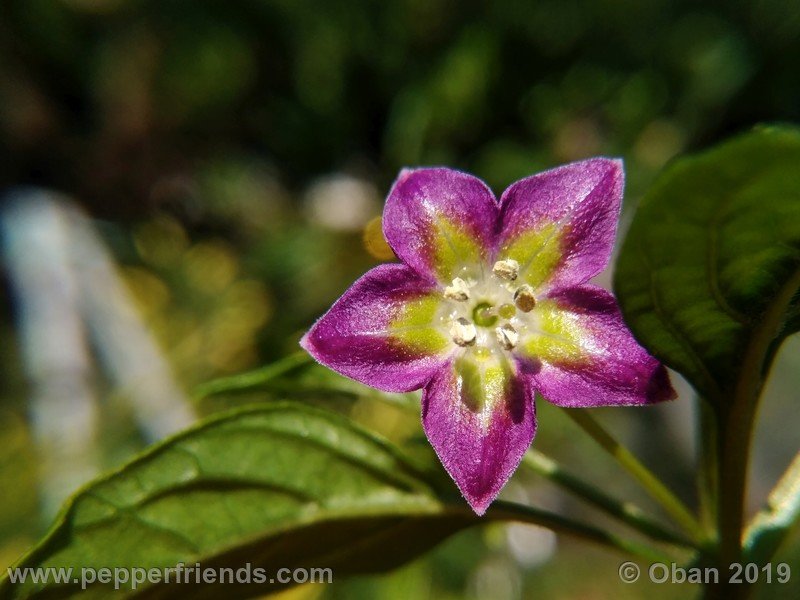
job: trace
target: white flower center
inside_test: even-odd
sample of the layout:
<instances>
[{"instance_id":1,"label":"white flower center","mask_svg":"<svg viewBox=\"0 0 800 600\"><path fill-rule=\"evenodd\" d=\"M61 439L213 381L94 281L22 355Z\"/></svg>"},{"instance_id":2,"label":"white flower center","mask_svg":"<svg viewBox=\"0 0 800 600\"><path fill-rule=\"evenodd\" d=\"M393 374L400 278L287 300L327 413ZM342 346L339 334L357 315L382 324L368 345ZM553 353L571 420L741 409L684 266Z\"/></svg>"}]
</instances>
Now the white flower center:
<instances>
[{"instance_id":1,"label":"white flower center","mask_svg":"<svg viewBox=\"0 0 800 600\"><path fill-rule=\"evenodd\" d=\"M440 321L454 344L473 353L476 358L483 360L499 353L511 351L518 346L521 340L534 324L533 310L536 305L534 290L530 285L518 282L520 264L511 258L495 261L490 274L483 271L477 278L466 269L443 290L444 301Z\"/></svg>"}]
</instances>

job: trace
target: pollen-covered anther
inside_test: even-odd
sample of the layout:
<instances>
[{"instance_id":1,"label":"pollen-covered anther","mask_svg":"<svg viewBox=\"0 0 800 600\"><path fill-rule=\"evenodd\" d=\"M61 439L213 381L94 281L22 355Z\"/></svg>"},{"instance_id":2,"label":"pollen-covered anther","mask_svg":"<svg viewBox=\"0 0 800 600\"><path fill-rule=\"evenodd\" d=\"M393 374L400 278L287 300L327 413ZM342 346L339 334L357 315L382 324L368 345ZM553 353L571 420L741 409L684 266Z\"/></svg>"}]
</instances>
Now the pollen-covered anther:
<instances>
[{"instance_id":1,"label":"pollen-covered anther","mask_svg":"<svg viewBox=\"0 0 800 600\"><path fill-rule=\"evenodd\" d=\"M503 349L510 350L517 346L519 335L512 325L508 324L504 324L503 326L497 327L495 331L498 342Z\"/></svg>"},{"instance_id":2,"label":"pollen-covered anther","mask_svg":"<svg viewBox=\"0 0 800 600\"><path fill-rule=\"evenodd\" d=\"M523 312L529 312L536 306L536 300L531 285L523 284L514 292L514 304Z\"/></svg>"},{"instance_id":3,"label":"pollen-covered anther","mask_svg":"<svg viewBox=\"0 0 800 600\"><path fill-rule=\"evenodd\" d=\"M444 293L444 297L451 300L462 302L467 300L470 298L469 289L469 285L462 279L457 277L452 280L452 285L445 287Z\"/></svg>"},{"instance_id":4,"label":"pollen-covered anther","mask_svg":"<svg viewBox=\"0 0 800 600\"><path fill-rule=\"evenodd\" d=\"M454 343L462 347L471 346L475 344L477 336L477 331L474 324L465 318L461 317L452 321L449 332Z\"/></svg>"},{"instance_id":5,"label":"pollen-covered anther","mask_svg":"<svg viewBox=\"0 0 800 600\"><path fill-rule=\"evenodd\" d=\"M500 278L509 281L513 281L517 279L519 272L519 264L516 260L510 259L496 261L492 270L495 275Z\"/></svg>"}]
</instances>

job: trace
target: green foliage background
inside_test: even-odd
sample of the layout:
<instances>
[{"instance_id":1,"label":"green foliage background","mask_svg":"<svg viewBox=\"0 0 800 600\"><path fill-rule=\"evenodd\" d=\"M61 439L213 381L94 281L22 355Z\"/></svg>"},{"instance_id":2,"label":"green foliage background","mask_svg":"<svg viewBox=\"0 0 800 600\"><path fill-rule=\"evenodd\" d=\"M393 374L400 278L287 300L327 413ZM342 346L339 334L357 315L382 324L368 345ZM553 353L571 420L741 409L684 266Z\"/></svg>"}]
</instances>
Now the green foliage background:
<instances>
[{"instance_id":1,"label":"green foliage background","mask_svg":"<svg viewBox=\"0 0 800 600\"><path fill-rule=\"evenodd\" d=\"M380 212L382 198L400 166L442 163L476 172L499 192L514 179L565 161L600 154L624 157L628 179L626 206L631 209L658 170L676 154L708 145L757 122L800 121L800 6L778 0L712 2L605 0L466 2L439 0L344 1L268 0L6 0L0 10L0 186L34 184L70 194L95 217L142 312L185 390L213 377L250 369L293 351L302 332L354 278L376 262L361 242L361 227ZM616 581L617 556L564 541L551 562L526 564L512 548L515 534L495 526L459 535L428 557L385 579L364 578L325 589L307 587L290 593L305 597L481 597L489 590L507 597L641 597ZM26 420L26 390L11 301L2 293L0 425L0 568L12 562L43 530L36 497L36 452ZM797 352L784 354L764 408L754 499L759 501L798 444L796 404L789 393L799 384ZM670 406L641 414L608 416L668 481L690 481L693 467L680 452L666 459L657 449L690 444L689 416ZM539 446L604 482L614 468L556 412L542 406ZM116 466L145 444L131 423L123 394L100 375L95 383L103 400L102 455L105 466ZM325 403L425 454L413 413L370 403L344 389L339 399ZM356 178L365 197L345 227L328 218L334 210L315 194L333 173ZM541 482L520 476L519 496L574 511L581 511ZM198 408L207 413L264 397L241 396L203 401ZM653 586L651 597L674 597L685 592ZM315 380L301 381L312 404ZM621 493L637 498L637 491L620 482ZM796 542L788 556L799 559ZM274 398L288 392L276 386Z\"/></svg>"}]
</instances>

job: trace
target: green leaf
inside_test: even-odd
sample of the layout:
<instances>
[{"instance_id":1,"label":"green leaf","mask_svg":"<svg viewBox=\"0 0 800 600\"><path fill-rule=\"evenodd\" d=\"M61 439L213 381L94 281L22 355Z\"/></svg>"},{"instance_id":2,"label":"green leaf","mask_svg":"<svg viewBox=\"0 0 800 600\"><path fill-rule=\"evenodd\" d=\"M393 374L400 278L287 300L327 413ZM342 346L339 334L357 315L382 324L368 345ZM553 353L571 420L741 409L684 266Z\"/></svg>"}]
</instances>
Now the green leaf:
<instances>
[{"instance_id":1,"label":"green leaf","mask_svg":"<svg viewBox=\"0 0 800 600\"><path fill-rule=\"evenodd\" d=\"M45 539L15 566L20 567L72 567L77 578L81 568L123 567L160 568L200 562L203 568L263 567L272 578L280 568L331 568L336 580L355 574L381 572L400 565L466 527L495 520L514 520L538 524L654 560L664 558L643 547L605 532L544 511L498 501L483 519L475 516L450 485L446 491L437 490L438 474L429 474L382 440L337 414L296 403L276 403L253 409L238 410L212 419L157 446L118 471L87 486L73 497ZM256 585L151 585L137 589L135 597L243 598L277 592L283 587L277 583ZM0 583L0 598L107 598L113 590L97 584L82 592L77 585L11 584L7 578Z\"/></svg>"},{"instance_id":2,"label":"green leaf","mask_svg":"<svg viewBox=\"0 0 800 600\"><path fill-rule=\"evenodd\" d=\"M700 154L677 160L662 173L640 204L622 248L615 275L615 287L625 318L637 338L658 358L684 375L707 400L724 411L737 397L754 396L781 340L800 326L800 303L797 292L800 287L800 131L790 128L761 128ZM747 378L752 389L736 389Z\"/></svg>"},{"instance_id":3,"label":"green leaf","mask_svg":"<svg viewBox=\"0 0 800 600\"><path fill-rule=\"evenodd\" d=\"M332 396L350 399L370 398L376 399L403 409L419 412L419 402L416 393L394 393L382 392L342 376L315 362L306 352L302 351L287 356L275 362L251 371L212 380L199 385L194 391L194 397L198 400L218 395L229 395L245 393L264 392L277 395L282 399L295 399L312 398L329 400Z\"/></svg>"},{"instance_id":4,"label":"green leaf","mask_svg":"<svg viewBox=\"0 0 800 600\"><path fill-rule=\"evenodd\" d=\"M800 453L798 453L779 482L770 494L766 506L753 519L747 532L745 546L745 556L746 560L765 565L774 555L786 539L791 530L800 522Z\"/></svg>"},{"instance_id":5,"label":"green leaf","mask_svg":"<svg viewBox=\"0 0 800 600\"><path fill-rule=\"evenodd\" d=\"M199 561L205 567L242 566L247 562L270 567L272 575L279 567L331 567L337 576L390 569L421 553L453 533L478 521L465 510L447 514L447 508L435 495L427 476L381 441L335 414L297 404L277 404L258 409L240 411L212 420L161 445L114 474L78 493L44 541L19 566L91 567L116 566L160 567ZM38 585L16 586L9 598L37 597ZM280 586L263 586L235 588L241 597L275 591ZM213 585L189 591L183 585L179 590L194 597L218 597ZM41 597L66 597L76 590L65 588L60 595L51 588ZM84 593L85 597L103 597L109 590L99 587Z\"/></svg>"},{"instance_id":6,"label":"green leaf","mask_svg":"<svg viewBox=\"0 0 800 600\"><path fill-rule=\"evenodd\" d=\"M282 359L255 370L230 376L219 378L202 384L195 389L194 396L199 399L217 394L226 393L243 392L260 388L291 371L311 363L312 359L305 351L292 354Z\"/></svg>"}]
</instances>

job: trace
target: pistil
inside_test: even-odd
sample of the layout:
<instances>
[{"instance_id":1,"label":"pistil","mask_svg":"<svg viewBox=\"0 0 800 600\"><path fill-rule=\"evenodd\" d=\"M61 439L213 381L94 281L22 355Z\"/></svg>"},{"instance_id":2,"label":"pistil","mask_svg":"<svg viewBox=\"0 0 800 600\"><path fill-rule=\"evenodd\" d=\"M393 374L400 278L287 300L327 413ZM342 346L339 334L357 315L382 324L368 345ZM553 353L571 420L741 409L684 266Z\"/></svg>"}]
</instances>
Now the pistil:
<instances>
[{"instance_id":1,"label":"pistil","mask_svg":"<svg viewBox=\"0 0 800 600\"><path fill-rule=\"evenodd\" d=\"M475 306L472 312L472 317L475 324L482 327L490 327L494 325L498 319L496 310L493 305L488 302L481 302Z\"/></svg>"}]
</instances>

